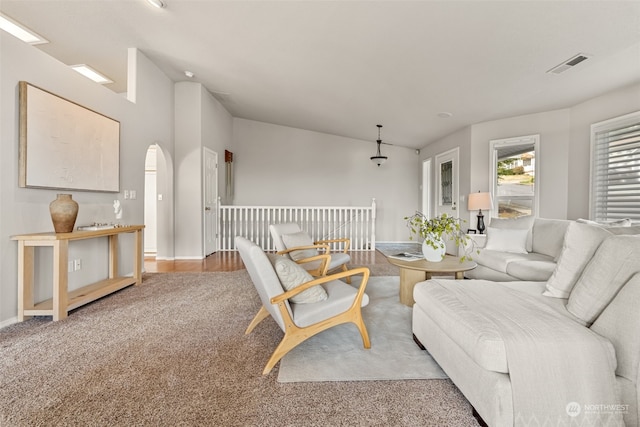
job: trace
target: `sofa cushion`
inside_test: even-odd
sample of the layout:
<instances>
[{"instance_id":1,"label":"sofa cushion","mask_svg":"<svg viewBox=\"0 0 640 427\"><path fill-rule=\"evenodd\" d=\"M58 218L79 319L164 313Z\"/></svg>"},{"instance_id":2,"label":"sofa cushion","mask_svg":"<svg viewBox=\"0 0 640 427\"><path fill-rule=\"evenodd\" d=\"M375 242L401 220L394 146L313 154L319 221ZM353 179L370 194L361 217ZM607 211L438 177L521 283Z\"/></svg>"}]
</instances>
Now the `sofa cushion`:
<instances>
[{"instance_id":1,"label":"sofa cushion","mask_svg":"<svg viewBox=\"0 0 640 427\"><path fill-rule=\"evenodd\" d=\"M640 226L634 225L636 226L633 225L626 227L610 227L606 229L612 234L617 235L636 235L640 234Z\"/></svg>"},{"instance_id":2,"label":"sofa cushion","mask_svg":"<svg viewBox=\"0 0 640 427\"><path fill-rule=\"evenodd\" d=\"M622 287L635 273L640 272L640 236L610 236L604 240L597 250L570 294L567 304L567 310L590 325L613 299Z\"/></svg>"},{"instance_id":3,"label":"sofa cushion","mask_svg":"<svg viewBox=\"0 0 640 427\"><path fill-rule=\"evenodd\" d=\"M469 356L481 367L490 371L508 373L508 367L505 348L497 327L493 322L475 313L473 308L465 305L443 288L431 285L430 281L418 283L414 289L414 302L433 319L465 352Z\"/></svg>"},{"instance_id":4,"label":"sofa cushion","mask_svg":"<svg viewBox=\"0 0 640 427\"><path fill-rule=\"evenodd\" d=\"M282 235L282 240L285 245L288 249L304 246L310 246L314 244L314 243L310 236L306 233L301 231L296 233L286 234ZM289 252L289 256L294 260L297 261L319 255L319 250L312 248L309 249Z\"/></svg>"},{"instance_id":5,"label":"sofa cushion","mask_svg":"<svg viewBox=\"0 0 640 427\"><path fill-rule=\"evenodd\" d=\"M532 251L552 257L557 260L563 248L564 236L571 221L565 220L552 219L536 218L533 224L532 231Z\"/></svg>"},{"instance_id":6,"label":"sofa cushion","mask_svg":"<svg viewBox=\"0 0 640 427\"><path fill-rule=\"evenodd\" d=\"M527 253L526 246L527 238L529 234L529 230L525 229L503 229L488 227L487 230L487 241L485 247L486 250L502 251L505 252L523 254Z\"/></svg>"},{"instance_id":7,"label":"sofa cushion","mask_svg":"<svg viewBox=\"0 0 640 427\"><path fill-rule=\"evenodd\" d=\"M463 303L444 287L438 286L432 280L418 283L414 289L415 304L432 318L437 325L443 330L481 367L491 371L505 373L509 372L505 347L499 328L493 321L478 314L474 308ZM565 316L572 321L576 321L574 317L566 311L563 300L542 297L541 293L544 288L544 282L517 281L519 282L502 282L502 286L517 290L535 297L555 311ZM482 279L475 281L465 281L465 283L484 282ZM438 279L438 283L446 280Z\"/></svg>"},{"instance_id":8,"label":"sofa cushion","mask_svg":"<svg viewBox=\"0 0 640 427\"><path fill-rule=\"evenodd\" d=\"M481 265L502 273L507 273L508 265L515 262L538 261L553 262L552 258L545 255L530 253L519 254L492 250L486 249L482 249L479 254L474 254L472 259L480 265Z\"/></svg>"},{"instance_id":9,"label":"sofa cushion","mask_svg":"<svg viewBox=\"0 0 640 427\"><path fill-rule=\"evenodd\" d=\"M295 262L285 257L277 255L269 254L269 258L284 289L288 291L314 279L306 270ZM306 304L319 302L327 299L327 293L321 285L317 285L305 290L291 298L290 301L297 304Z\"/></svg>"},{"instance_id":10,"label":"sofa cushion","mask_svg":"<svg viewBox=\"0 0 640 427\"><path fill-rule=\"evenodd\" d=\"M568 226L565 234L563 247L558 260L556 268L547 282L546 289L542 295L559 298L568 298L573 287L580 277L585 267L603 240L612 234L607 229L597 226L575 222L571 222Z\"/></svg>"},{"instance_id":11,"label":"sofa cushion","mask_svg":"<svg viewBox=\"0 0 640 427\"><path fill-rule=\"evenodd\" d=\"M527 252L532 252L532 229L533 223L535 218L532 215L515 218L492 218L489 225L491 228L519 230L523 229L528 230L526 244L525 248Z\"/></svg>"},{"instance_id":12,"label":"sofa cushion","mask_svg":"<svg viewBox=\"0 0 640 427\"><path fill-rule=\"evenodd\" d=\"M640 362L640 340L638 340L638 331L640 331L640 293L640 273L637 273L625 284L617 295L598 317L591 327L593 331L609 339L614 346L618 363L616 374L635 382L637 381Z\"/></svg>"},{"instance_id":13,"label":"sofa cushion","mask_svg":"<svg viewBox=\"0 0 640 427\"><path fill-rule=\"evenodd\" d=\"M630 227L632 222L629 218L617 220L603 221L594 221L581 218L575 221L579 222L592 225L597 225L605 227Z\"/></svg>"},{"instance_id":14,"label":"sofa cushion","mask_svg":"<svg viewBox=\"0 0 640 427\"><path fill-rule=\"evenodd\" d=\"M539 281L546 282L553 273L556 267L556 264L550 256L548 260L527 260L510 262L507 266L506 273L517 279L528 281ZM540 255L538 256L542 257L545 255Z\"/></svg>"}]
</instances>

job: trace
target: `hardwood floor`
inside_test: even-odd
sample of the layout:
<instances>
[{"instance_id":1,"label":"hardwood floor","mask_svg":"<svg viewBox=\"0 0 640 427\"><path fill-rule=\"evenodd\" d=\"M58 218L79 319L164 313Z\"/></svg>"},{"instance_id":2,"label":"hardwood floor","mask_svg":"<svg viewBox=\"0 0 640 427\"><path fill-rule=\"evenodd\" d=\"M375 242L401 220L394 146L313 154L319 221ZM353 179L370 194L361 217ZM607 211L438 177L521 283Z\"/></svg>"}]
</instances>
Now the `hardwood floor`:
<instances>
[{"instance_id":1,"label":"hardwood floor","mask_svg":"<svg viewBox=\"0 0 640 427\"><path fill-rule=\"evenodd\" d=\"M219 251L202 260L176 260L172 261L156 260L155 257L145 257L144 264L145 272L151 273L158 272L203 272L236 271L244 268L244 265L238 252ZM354 251L349 253L353 264L361 265L376 264L388 264L386 257L381 253L377 251Z\"/></svg>"}]
</instances>

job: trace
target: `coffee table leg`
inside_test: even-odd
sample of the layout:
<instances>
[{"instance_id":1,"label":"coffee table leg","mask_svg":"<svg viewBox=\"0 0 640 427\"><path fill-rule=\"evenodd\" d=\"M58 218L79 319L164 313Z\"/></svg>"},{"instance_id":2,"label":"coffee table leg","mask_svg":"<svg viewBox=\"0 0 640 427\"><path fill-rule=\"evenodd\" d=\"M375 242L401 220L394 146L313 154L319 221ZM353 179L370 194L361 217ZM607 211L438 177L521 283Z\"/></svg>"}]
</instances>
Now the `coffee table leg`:
<instances>
[{"instance_id":1,"label":"coffee table leg","mask_svg":"<svg viewBox=\"0 0 640 427\"><path fill-rule=\"evenodd\" d=\"M464 272L458 271L459 272L455 272L455 278L456 280L460 280L464 279Z\"/></svg>"},{"instance_id":2,"label":"coffee table leg","mask_svg":"<svg viewBox=\"0 0 640 427\"><path fill-rule=\"evenodd\" d=\"M400 268L400 285L399 298L401 303L411 307L413 306L415 302L413 298L413 290L416 284L427 279L427 272Z\"/></svg>"}]
</instances>

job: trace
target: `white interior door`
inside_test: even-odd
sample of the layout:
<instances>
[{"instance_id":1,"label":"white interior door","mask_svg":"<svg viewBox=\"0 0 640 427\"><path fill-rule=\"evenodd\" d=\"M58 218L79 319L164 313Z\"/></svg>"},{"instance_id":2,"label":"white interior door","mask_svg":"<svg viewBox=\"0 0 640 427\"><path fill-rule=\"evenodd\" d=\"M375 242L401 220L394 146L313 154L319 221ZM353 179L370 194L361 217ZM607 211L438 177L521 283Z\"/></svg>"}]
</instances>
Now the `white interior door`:
<instances>
[{"instance_id":1,"label":"white interior door","mask_svg":"<svg viewBox=\"0 0 640 427\"><path fill-rule=\"evenodd\" d=\"M217 153L205 147L203 150L203 167L204 171L203 176L204 204L204 255L207 256L216 251L218 246L217 239L217 200L218 196L217 191L218 184L217 180L218 158Z\"/></svg>"},{"instance_id":2,"label":"white interior door","mask_svg":"<svg viewBox=\"0 0 640 427\"><path fill-rule=\"evenodd\" d=\"M459 192L459 147L456 148L440 154L436 155L435 159L436 177L436 192L435 215L438 216L445 213L456 218L460 217L458 208Z\"/></svg>"},{"instance_id":3,"label":"white interior door","mask_svg":"<svg viewBox=\"0 0 640 427\"><path fill-rule=\"evenodd\" d=\"M145 181L144 204L144 223L145 227L144 236L144 255L157 256L157 203L156 199L157 195L157 146L154 144L149 146L145 160Z\"/></svg>"},{"instance_id":4,"label":"white interior door","mask_svg":"<svg viewBox=\"0 0 640 427\"><path fill-rule=\"evenodd\" d=\"M439 216L445 213L455 218L459 218L459 208L458 204L459 198L459 147L440 154L436 155L435 160L436 184L435 194L436 198L435 204L435 216ZM446 241L447 253L458 255L458 249L453 241Z\"/></svg>"},{"instance_id":5,"label":"white interior door","mask_svg":"<svg viewBox=\"0 0 640 427\"><path fill-rule=\"evenodd\" d=\"M423 161L422 170L422 213L428 217L431 217L431 181L432 183L431 174L431 159L427 159Z\"/></svg>"}]
</instances>

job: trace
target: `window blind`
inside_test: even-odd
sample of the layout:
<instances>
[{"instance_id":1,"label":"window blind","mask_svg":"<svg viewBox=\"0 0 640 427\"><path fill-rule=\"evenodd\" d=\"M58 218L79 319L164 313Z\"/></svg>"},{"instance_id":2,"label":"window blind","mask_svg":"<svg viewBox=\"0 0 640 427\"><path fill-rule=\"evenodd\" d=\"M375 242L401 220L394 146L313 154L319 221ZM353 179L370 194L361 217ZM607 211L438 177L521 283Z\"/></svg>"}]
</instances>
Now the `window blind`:
<instances>
[{"instance_id":1,"label":"window blind","mask_svg":"<svg viewBox=\"0 0 640 427\"><path fill-rule=\"evenodd\" d=\"M619 122L608 122L609 126L598 126L592 130L593 145L592 168L592 220L603 221L627 218L634 220L640 220L640 114L634 114L631 121L627 119Z\"/></svg>"}]
</instances>

